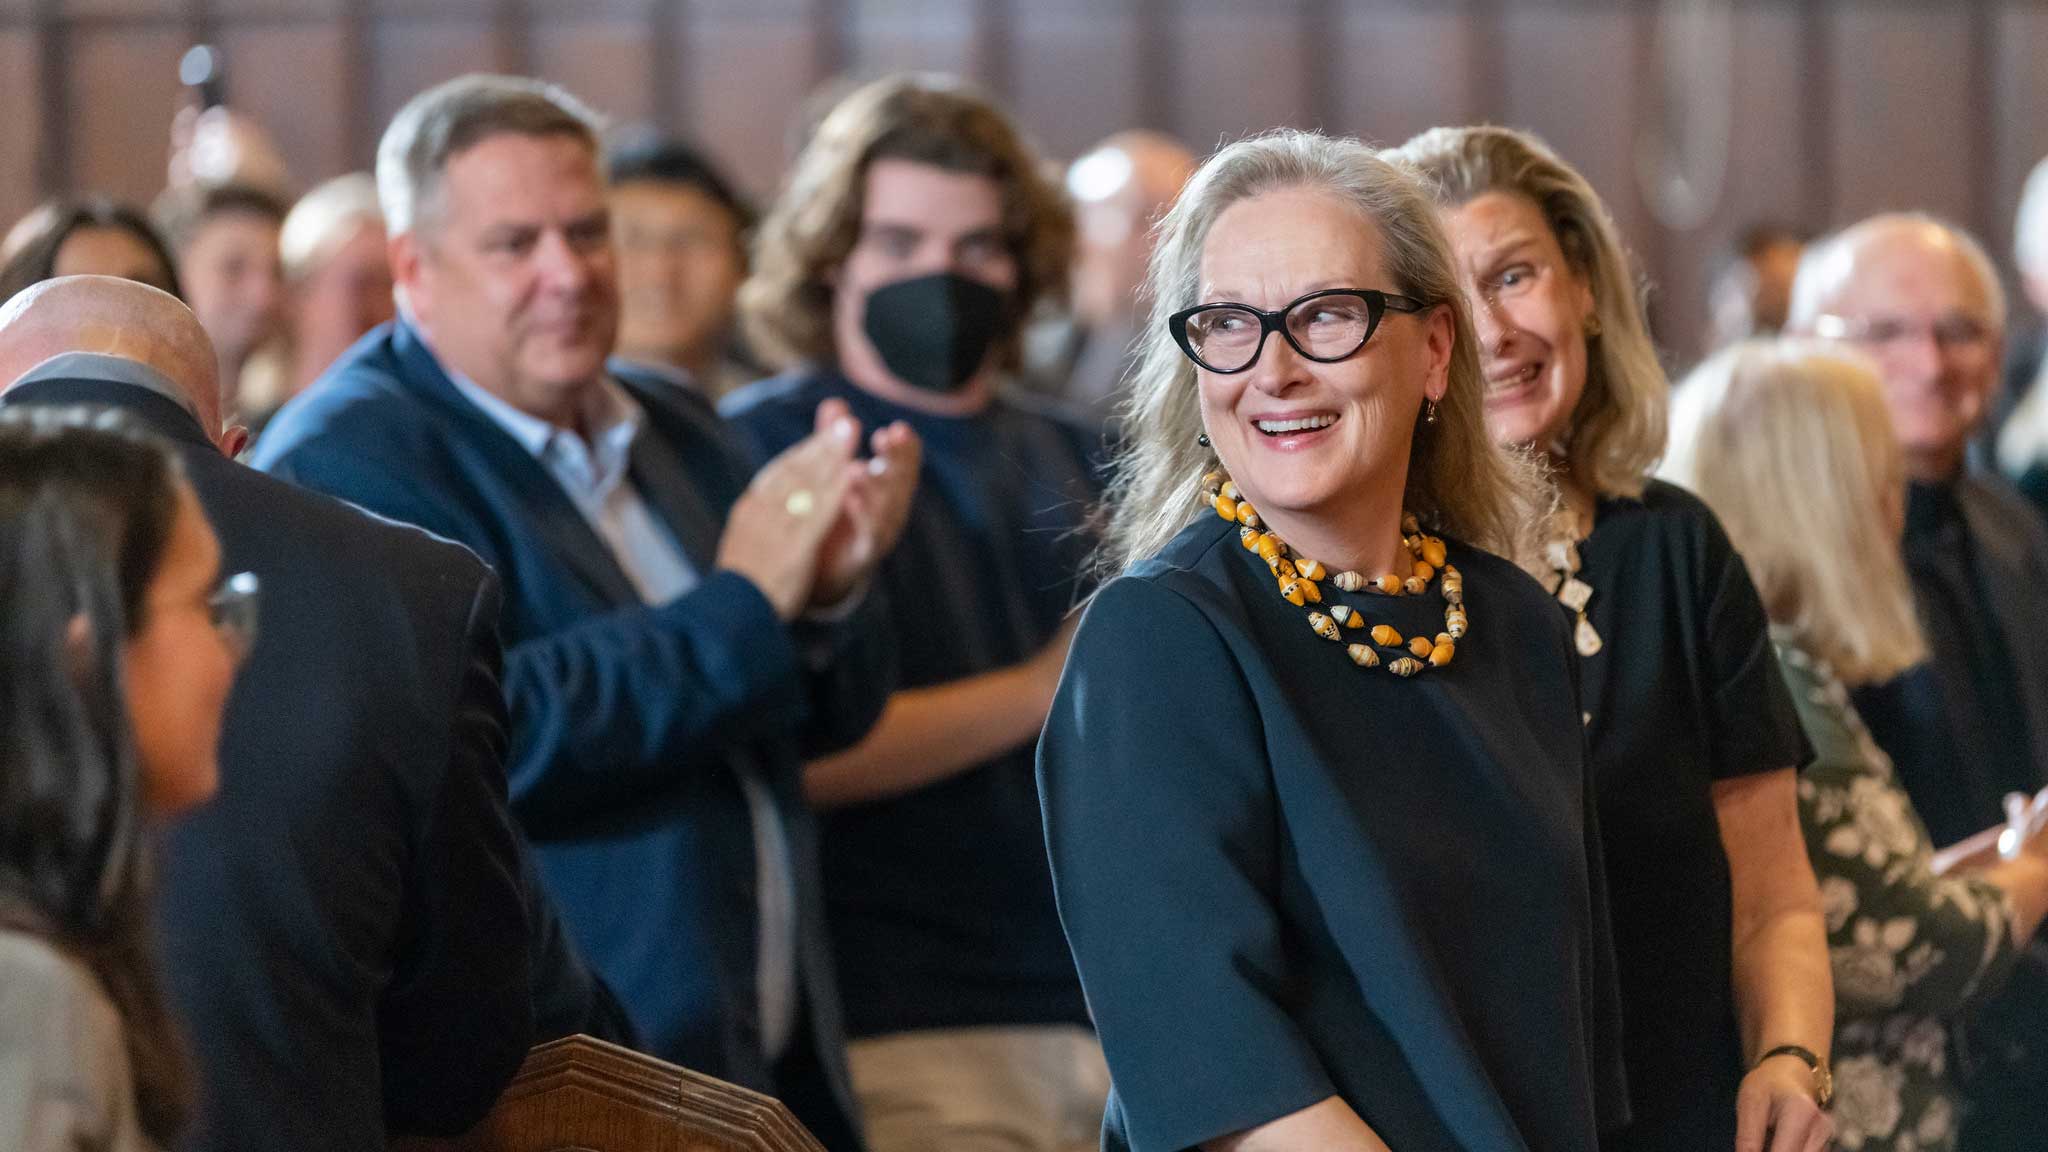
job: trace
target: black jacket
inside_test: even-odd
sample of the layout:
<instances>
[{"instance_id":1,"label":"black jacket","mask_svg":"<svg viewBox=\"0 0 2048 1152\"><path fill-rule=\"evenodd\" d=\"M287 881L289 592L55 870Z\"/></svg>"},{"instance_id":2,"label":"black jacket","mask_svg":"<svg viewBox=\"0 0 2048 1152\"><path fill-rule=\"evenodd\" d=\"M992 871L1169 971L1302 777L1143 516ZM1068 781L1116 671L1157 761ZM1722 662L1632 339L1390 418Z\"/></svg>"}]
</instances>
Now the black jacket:
<instances>
[{"instance_id":1,"label":"black jacket","mask_svg":"<svg viewBox=\"0 0 2048 1152\"><path fill-rule=\"evenodd\" d=\"M373 331L271 422L253 458L259 468L471 546L505 581L506 688L512 725L508 772L512 802L572 934L618 993L656 1056L781 1097L829 1148L857 1147L843 1057L843 1024L826 941L814 819L801 794L802 761L853 743L871 727L895 681L893 640L874 595L840 624L784 626L756 586L732 571L715 571L718 536L751 472L716 415L698 396L622 369L613 373L646 413L628 464L633 486L704 579L667 604L646 605L608 547L541 462L461 394L415 331L402 321ZM741 771L760 772L783 820L795 890L800 1029L778 1068L759 1036L757 858Z\"/></svg>"},{"instance_id":2,"label":"black jacket","mask_svg":"<svg viewBox=\"0 0 2048 1152\"><path fill-rule=\"evenodd\" d=\"M118 407L172 443L222 543L224 572L253 571L261 582L259 640L236 680L223 731L219 795L167 832L160 879L161 968L201 1074L201 1115L187 1148L379 1151L390 1133L456 1134L482 1118L534 1039L522 851L506 807L497 580L468 550L277 481L220 456L194 419L169 399L128 382L52 379L20 385L4 396L9 405Z\"/></svg>"}]
</instances>

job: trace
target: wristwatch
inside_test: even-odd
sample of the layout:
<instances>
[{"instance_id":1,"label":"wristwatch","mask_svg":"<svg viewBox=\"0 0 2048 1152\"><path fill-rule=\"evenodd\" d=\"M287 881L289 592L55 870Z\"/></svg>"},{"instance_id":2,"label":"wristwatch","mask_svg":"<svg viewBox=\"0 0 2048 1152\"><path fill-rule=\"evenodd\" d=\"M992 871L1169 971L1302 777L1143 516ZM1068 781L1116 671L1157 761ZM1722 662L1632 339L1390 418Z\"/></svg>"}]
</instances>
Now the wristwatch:
<instances>
[{"instance_id":1,"label":"wristwatch","mask_svg":"<svg viewBox=\"0 0 2048 1152\"><path fill-rule=\"evenodd\" d=\"M1827 1060L1803 1046L1792 1044L1776 1046L1762 1054L1752 1066L1752 1070L1767 1060L1780 1056L1793 1056L1805 1063L1812 1072L1812 1088L1816 1102L1824 1110L1830 1106L1833 1095L1833 1078Z\"/></svg>"}]
</instances>

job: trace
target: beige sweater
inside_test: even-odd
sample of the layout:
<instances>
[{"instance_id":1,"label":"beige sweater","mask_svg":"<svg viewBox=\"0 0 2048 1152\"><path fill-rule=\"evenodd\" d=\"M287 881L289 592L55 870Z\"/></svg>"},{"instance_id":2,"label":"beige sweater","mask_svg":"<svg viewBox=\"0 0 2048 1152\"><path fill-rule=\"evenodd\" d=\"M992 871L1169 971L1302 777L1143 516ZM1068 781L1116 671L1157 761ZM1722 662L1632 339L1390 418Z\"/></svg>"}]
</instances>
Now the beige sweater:
<instances>
[{"instance_id":1,"label":"beige sweater","mask_svg":"<svg viewBox=\"0 0 2048 1152\"><path fill-rule=\"evenodd\" d=\"M0 1152L155 1152L138 1127L131 1074L120 1015L94 976L86 968L36 936L0 930Z\"/></svg>"}]
</instances>

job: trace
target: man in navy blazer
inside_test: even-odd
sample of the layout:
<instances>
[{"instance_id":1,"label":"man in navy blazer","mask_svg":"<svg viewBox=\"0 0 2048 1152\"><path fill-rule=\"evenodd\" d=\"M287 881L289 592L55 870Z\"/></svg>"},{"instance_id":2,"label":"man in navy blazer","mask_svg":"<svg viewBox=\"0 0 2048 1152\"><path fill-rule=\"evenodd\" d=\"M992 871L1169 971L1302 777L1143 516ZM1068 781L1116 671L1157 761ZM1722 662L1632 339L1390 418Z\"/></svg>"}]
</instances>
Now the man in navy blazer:
<instances>
[{"instance_id":1,"label":"man in navy blazer","mask_svg":"<svg viewBox=\"0 0 2048 1152\"><path fill-rule=\"evenodd\" d=\"M159 881L160 967L200 1072L200 1111L182 1149L292 1148L301 1152L373 1152L395 1134L459 1134L483 1116L519 1065L535 1033L518 834L506 809L497 581L469 551L269 478L227 458L247 433L223 425L213 348L194 317L171 295L108 277L69 277L26 289L0 311L0 404L116 408L172 445L220 538L228 571L253 571L262 582L262 627L225 714L219 795L168 833Z\"/></svg>"},{"instance_id":2,"label":"man in navy blazer","mask_svg":"<svg viewBox=\"0 0 2048 1152\"><path fill-rule=\"evenodd\" d=\"M873 722L894 681L890 636L863 590L869 571L900 534L918 469L918 441L900 424L874 433L870 458L856 459L860 430L842 403L820 407L817 432L750 476L713 412L687 391L608 367L618 303L594 118L566 93L530 80L472 75L419 95L397 115L379 147L378 174L402 319L373 332L271 423L254 456L260 468L470 545L504 581L511 798L568 924L660 1057L780 1096L830 1148L859 1148L823 924L813 823L800 795L802 759L853 743Z\"/></svg>"}]
</instances>

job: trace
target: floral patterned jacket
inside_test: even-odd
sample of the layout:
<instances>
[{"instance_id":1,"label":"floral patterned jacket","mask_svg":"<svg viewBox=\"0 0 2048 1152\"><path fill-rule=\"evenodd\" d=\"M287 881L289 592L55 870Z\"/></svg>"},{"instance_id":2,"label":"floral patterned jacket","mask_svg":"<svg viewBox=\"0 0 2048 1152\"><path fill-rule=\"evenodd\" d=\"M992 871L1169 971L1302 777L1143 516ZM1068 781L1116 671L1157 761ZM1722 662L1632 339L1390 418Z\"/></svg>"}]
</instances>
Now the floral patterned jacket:
<instances>
[{"instance_id":1,"label":"floral patterned jacket","mask_svg":"<svg viewBox=\"0 0 2048 1152\"><path fill-rule=\"evenodd\" d=\"M1836 1000L1834 1051L1836 1141L1847 1152L1933 1152L1954 1149L1959 1118L1948 1066L1948 1022L1998 986L2014 962L2013 913L2007 894L1991 883L1954 873L1938 878L1931 870L1932 843L1886 756L1874 742L1829 667L1778 636L1780 663L1817 756L1798 785L1802 822L1826 914Z\"/></svg>"}]
</instances>

